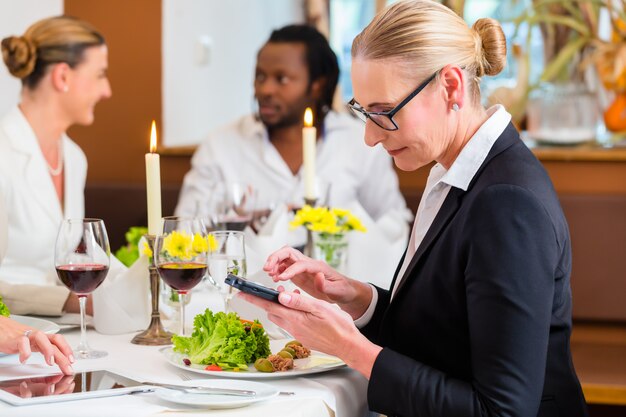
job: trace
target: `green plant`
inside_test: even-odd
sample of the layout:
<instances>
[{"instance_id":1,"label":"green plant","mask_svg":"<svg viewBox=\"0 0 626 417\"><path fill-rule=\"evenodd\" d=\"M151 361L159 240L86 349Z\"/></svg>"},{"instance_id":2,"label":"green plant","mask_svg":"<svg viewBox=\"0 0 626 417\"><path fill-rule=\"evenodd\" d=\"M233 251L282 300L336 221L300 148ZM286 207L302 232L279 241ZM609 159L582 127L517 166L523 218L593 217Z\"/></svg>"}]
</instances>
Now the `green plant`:
<instances>
[{"instance_id":1,"label":"green plant","mask_svg":"<svg viewBox=\"0 0 626 417\"><path fill-rule=\"evenodd\" d=\"M601 79L607 88L619 81L626 67L626 0L620 0L620 5L616 7L613 0L533 0L532 5L514 20L518 30L523 23L529 24L527 47L530 43L531 28L537 26L541 30L544 46L545 68L538 82L555 81L563 81L582 78L583 73L590 64L596 65ZM612 31L611 39L601 39L598 34L601 12L603 8L607 10Z\"/></svg>"},{"instance_id":2,"label":"green plant","mask_svg":"<svg viewBox=\"0 0 626 417\"><path fill-rule=\"evenodd\" d=\"M139 250L138 245L141 237L148 233L148 229L145 227L140 227L134 226L129 229L125 234L125 236L127 243L126 245L120 248L115 252L115 256L125 265L129 267L139 258Z\"/></svg>"}]
</instances>

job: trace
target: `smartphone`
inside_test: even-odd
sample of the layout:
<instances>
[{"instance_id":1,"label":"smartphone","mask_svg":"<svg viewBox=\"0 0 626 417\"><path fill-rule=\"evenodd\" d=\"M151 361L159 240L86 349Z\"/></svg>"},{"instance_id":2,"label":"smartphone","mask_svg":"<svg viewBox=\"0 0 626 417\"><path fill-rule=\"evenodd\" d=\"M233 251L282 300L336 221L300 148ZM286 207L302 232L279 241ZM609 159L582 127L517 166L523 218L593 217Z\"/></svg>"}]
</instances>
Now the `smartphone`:
<instances>
[{"instance_id":1,"label":"smartphone","mask_svg":"<svg viewBox=\"0 0 626 417\"><path fill-rule=\"evenodd\" d=\"M23 405L47 403L121 395L139 392L147 392L154 391L154 387L144 385L140 382L114 372L106 370L83 371L72 375L57 374L25 377L0 381L0 400L13 405Z\"/></svg>"},{"instance_id":2,"label":"smartphone","mask_svg":"<svg viewBox=\"0 0 626 417\"><path fill-rule=\"evenodd\" d=\"M243 292L250 294L278 303L278 298L279 292L275 290L254 282L246 280L246 279L229 273L225 280L225 283L233 287L238 289Z\"/></svg>"}]
</instances>

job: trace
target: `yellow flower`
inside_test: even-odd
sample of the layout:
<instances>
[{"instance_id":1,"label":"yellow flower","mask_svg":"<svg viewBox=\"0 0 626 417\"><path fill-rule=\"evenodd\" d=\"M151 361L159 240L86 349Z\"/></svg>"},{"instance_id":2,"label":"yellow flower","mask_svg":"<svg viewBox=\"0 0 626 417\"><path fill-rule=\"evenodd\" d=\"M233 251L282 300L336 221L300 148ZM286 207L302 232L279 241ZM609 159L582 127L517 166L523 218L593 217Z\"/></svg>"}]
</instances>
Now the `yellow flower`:
<instances>
[{"instance_id":1,"label":"yellow flower","mask_svg":"<svg viewBox=\"0 0 626 417\"><path fill-rule=\"evenodd\" d=\"M307 226L307 224L313 224L319 222L322 217L328 212L327 208L323 207L318 207L314 208L306 204L302 209L298 210L292 222L290 222L290 228L294 229L300 226Z\"/></svg>"},{"instance_id":2,"label":"yellow flower","mask_svg":"<svg viewBox=\"0 0 626 417\"><path fill-rule=\"evenodd\" d=\"M333 224L315 223L317 224L313 224L308 228L311 230L316 232L332 234L340 233L342 231L341 228Z\"/></svg>"},{"instance_id":3,"label":"yellow flower","mask_svg":"<svg viewBox=\"0 0 626 417\"><path fill-rule=\"evenodd\" d=\"M292 222L290 222L290 228L293 229L302 226L306 226L309 230L322 233L333 234L343 233L351 230L355 230L365 232L365 228L357 218L351 214L349 210L338 208L333 208L329 209L325 207L319 207L313 208L307 205L298 210Z\"/></svg>"},{"instance_id":4,"label":"yellow flower","mask_svg":"<svg viewBox=\"0 0 626 417\"><path fill-rule=\"evenodd\" d=\"M190 259L193 257L192 252L192 237L184 232L173 231L164 238L163 245L163 249L168 252L170 256L185 260L186 259Z\"/></svg>"},{"instance_id":5,"label":"yellow flower","mask_svg":"<svg viewBox=\"0 0 626 417\"><path fill-rule=\"evenodd\" d=\"M149 258L153 256L153 253L147 242L144 240L142 243L142 254Z\"/></svg>"},{"instance_id":6,"label":"yellow flower","mask_svg":"<svg viewBox=\"0 0 626 417\"><path fill-rule=\"evenodd\" d=\"M350 211L345 209L337 208L332 208L331 212L337 217L340 218L350 215Z\"/></svg>"},{"instance_id":7,"label":"yellow flower","mask_svg":"<svg viewBox=\"0 0 626 417\"><path fill-rule=\"evenodd\" d=\"M361 231L362 232L366 232L367 230L363 225L360 220L351 214L348 213L346 224L351 230Z\"/></svg>"},{"instance_id":8,"label":"yellow flower","mask_svg":"<svg viewBox=\"0 0 626 417\"><path fill-rule=\"evenodd\" d=\"M208 248L210 252L214 252L218 247L219 246L217 240L214 236L214 235L209 234L207 237L207 242Z\"/></svg>"},{"instance_id":9,"label":"yellow flower","mask_svg":"<svg viewBox=\"0 0 626 417\"><path fill-rule=\"evenodd\" d=\"M192 244L192 248L194 252L199 253L203 253L207 252L209 246L208 241L208 239L206 239L199 233L195 233L193 239Z\"/></svg>"}]
</instances>

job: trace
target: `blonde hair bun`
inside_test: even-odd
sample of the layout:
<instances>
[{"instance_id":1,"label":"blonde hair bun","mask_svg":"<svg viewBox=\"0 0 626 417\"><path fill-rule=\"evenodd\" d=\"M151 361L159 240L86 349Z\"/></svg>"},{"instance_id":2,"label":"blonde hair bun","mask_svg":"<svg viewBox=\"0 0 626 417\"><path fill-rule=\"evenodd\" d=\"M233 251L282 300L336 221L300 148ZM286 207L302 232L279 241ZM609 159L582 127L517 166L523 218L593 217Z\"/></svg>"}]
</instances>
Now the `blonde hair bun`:
<instances>
[{"instance_id":1,"label":"blonde hair bun","mask_svg":"<svg viewBox=\"0 0 626 417\"><path fill-rule=\"evenodd\" d=\"M497 20L490 18L481 18L476 21L472 27L478 38L477 41L478 76L487 75L491 76L500 73L506 65L506 39L501 26Z\"/></svg>"},{"instance_id":2,"label":"blonde hair bun","mask_svg":"<svg viewBox=\"0 0 626 417\"><path fill-rule=\"evenodd\" d=\"M19 37L11 36L2 40L1 46L3 59L11 74L19 79L23 79L33 72L37 58L37 50L35 46L30 40L23 36Z\"/></svg>"}]
</instances>

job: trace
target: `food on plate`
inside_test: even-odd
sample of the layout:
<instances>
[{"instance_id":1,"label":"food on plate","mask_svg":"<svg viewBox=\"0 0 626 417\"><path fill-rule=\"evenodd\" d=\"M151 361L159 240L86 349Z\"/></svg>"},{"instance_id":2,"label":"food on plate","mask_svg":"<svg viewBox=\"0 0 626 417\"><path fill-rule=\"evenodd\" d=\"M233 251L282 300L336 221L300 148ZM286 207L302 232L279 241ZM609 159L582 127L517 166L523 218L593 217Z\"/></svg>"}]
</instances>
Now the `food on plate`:
<instances>
[{"instance_id":1,"label":"food on plate","mask_svg":"<svg viewBox=\"0 0 626 417\"><path fill-rule=\"evenodd\" d=\"M203 313L197 315L194 319L194 330L190 337L176 335L172 337L173 350L187 356L182 360L188 367L192 364L207 365L207 370L224 370L239 371L248 369L247 364L255 362L259 358L266 357L270 354L269 339L265 330L258 320L253 321L243 320L235 313L213 312L209 308Z\"/></svg>"},{"instance_id":2,"label":"food on plate","mask_svg":"<svg viewBox=\"0 0 626 417\"><path fill-rule=\"evenodd\" d=\"M300 359L309 357L311 353L309 348L304 347L298 340L294 340L287 343L283 349L291 353L294 358Z\"/></svg>"},{"instance_id":3,"label":"food on plate","mask_svg":"<svg viewBox=\"0 0 626 417\"><path fill-rule=\"evenodd\" d=\"M274 372L275 370L272 363L266 358L260 358L255 361L254 366L258 371L263 372Z\"/></svg>"},{"instance_id":4,"label":"food on plate","mask_svg":"<svg viewBox=\"0 0 626 417\"><path fill-rule=\"evenodd\" d=\"M299 341L294 340L287 343L283 349L274 355L270 355L266 358L261 358L257 359L254 365L257 370L261 372L277 372L289 370L294 368L294 359L302 359L310 356L310 349L306 348Z\"/></svg>"}]
</instances>

